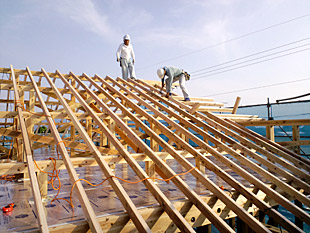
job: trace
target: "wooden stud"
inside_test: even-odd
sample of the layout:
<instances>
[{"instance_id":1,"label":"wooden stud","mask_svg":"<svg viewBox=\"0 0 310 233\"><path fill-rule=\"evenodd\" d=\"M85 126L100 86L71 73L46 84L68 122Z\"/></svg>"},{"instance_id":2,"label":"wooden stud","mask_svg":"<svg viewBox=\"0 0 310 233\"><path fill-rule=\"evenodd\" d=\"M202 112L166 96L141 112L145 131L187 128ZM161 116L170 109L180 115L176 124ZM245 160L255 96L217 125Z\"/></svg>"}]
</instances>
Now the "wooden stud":
<instances>
[{"instance_id":1,"label":"wooden stud","mask_svg":"<svg viewBox=\"0 0 310 233\"><path fill-rule=\"evenodd\" d=\"M293 141L299 142L300 140L300 136L299 125L295 125L292 127L293 137ZM300 154L300 146L295 146L294 149L293 149L296 154Z\"/></svg>"},{"instance_id":2,"label":"wooden stud","mask_svg":"<svg viewBox=\"0 0 310 233\"><path fill-rule=\"evenodd\" d=\"M275 141L275 139L274 126L266 126L266 138L267 138L272 141Z\"/></svg>"},{"instance_id":3,"label":"wooden stud","mask_svg":"<svg viewBox=\"0 0 310 233\"><path fill-rule=\"evenodd\" d=\"M238 113L237 112L237 110L241 100L241 97L238 96L236 99L233 109L231 113L234 114Z\"/></svg>"}]
</instances>

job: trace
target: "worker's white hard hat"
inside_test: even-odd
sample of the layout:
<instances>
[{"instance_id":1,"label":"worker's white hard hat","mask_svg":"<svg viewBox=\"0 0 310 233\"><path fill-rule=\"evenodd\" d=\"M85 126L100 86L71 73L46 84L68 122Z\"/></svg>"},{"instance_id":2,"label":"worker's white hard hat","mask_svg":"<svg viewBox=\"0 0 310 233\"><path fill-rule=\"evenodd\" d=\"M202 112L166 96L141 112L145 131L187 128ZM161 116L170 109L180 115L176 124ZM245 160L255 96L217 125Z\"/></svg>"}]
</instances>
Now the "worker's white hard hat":
<instances>
[{"instance_id":1,"label":"worker's white hard hat","mask_svg":"<svg viewBox=\"0 0 310 233\"><path fill-rule=\"evenodd\" d=\"M124 34L123 40L130 40L130 37L127 33L125 36Z\"/></svg>"},{"instance_id":2,"label":"worker's white hard hat","mask_svg":"<svg viewBox=\"0 0 310 233\"><path fill-rule=\"evenodd\" d=\"M162 79L163 78L165 74L165 70L163 68L159 68L157 71L157 74L160 79Z\"/></svg>"}]
</instances>

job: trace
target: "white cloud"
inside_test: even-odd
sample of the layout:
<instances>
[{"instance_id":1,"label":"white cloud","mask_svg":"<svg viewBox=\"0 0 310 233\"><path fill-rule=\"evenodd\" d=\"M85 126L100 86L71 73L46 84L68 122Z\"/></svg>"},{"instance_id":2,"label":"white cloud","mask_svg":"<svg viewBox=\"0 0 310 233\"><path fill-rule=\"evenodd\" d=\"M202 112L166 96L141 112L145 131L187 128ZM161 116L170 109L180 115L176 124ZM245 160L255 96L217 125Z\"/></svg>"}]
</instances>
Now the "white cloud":
<instances>
[{"instance_id":1,"label":"white cloud","mask_svg":"<svg viewBox=\"0 0 310 233\"><path fill-rule=\"evenodd\" d=\"M73 1L67 0L61 0L57 1L53 1L51 6L59 12L65 17L68 17L80 25L86 30L91 31L96 34L104 38L111 37L114 33L114 31L110 25L108 21L108 16L103 13L104 12L99 12L92 0L77 0Z\"/></svg>"},{"instance_id":2,"label":"white cloud","mask_svg":"<svg viewBox=\"0 0 310 233\"><path fill-rule=\"evenodd\" d=\"M203 50L203 49L217 44L223 42L232 37L229 31L229 25L228 20L219 20L200 24L193 24L193 26L189 28L185 28L181 25L167 26L166 27L160 26L160 28L155 28L147 30L147 32L136 39L138 42L147 41L150 43L155 44L159 43L163 46L168 47L172 46L174 47L176 46L183 49L195 51L196 50ZM226 46L218 46L218 52L225 54ZM166 43L162 44L163 40Z\"/></svg>"}]
</instances>

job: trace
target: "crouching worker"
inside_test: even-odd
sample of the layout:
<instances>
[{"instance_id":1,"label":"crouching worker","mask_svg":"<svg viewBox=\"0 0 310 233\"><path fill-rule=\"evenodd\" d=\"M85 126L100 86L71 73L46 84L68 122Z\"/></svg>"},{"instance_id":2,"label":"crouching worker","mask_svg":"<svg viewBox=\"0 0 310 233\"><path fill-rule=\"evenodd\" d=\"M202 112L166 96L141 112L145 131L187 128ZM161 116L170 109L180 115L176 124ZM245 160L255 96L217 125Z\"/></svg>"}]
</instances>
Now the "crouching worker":
<instances>
[{"instance_id":1,"label":"crouching worker","mask_svg":"<svg viewBox=\"0 0 310 233\"><path fill-rule=\"evenodd\" d=\"M162 90L164 87L166 82L166 93L165 97L167 98L171 95L172 83L178 81L184 97L184 101L190 101L189 94L186 88L185 83L186 81L190 79L190 75L188 73L181 69L174 67L162 67L157 70L157 74L160 79L161 79L162 83Z\"/></svg>"}]
</instances>

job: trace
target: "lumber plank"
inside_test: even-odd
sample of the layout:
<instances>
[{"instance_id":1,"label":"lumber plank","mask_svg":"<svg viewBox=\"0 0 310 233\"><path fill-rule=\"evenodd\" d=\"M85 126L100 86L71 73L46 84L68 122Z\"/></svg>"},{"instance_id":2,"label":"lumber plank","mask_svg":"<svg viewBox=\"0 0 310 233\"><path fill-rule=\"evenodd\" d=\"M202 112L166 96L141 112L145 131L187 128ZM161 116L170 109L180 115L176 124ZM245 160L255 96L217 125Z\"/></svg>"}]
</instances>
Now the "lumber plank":
<instances>
[{"instance_id":1,"label":"lumber plank","mask_svg":"<svg viewBox=\"0 0 310 233\"><path fill-rule=\"evenodd\" d=\"M241 102L241 97L238 96L236 99L233 109L232 114L236 114L237 112L237 110L239 106L240 100Z\"/></svg>"},{"instance_id":2,"label":"lumber plank","mask_svg":"<svg viewBox=\"0 0 310 233\"><path fill-rule=\"evenodd\" d=\"M42 108L44 114L49 125L50 130L54 137L55 142L57 143L57 147L60 151L65 165L72 183L79 179L75 169L74 168L67 151L66 146L63 142L56 127L55 123L50 114L40 92L28 67L27 66L28 75L31 80ZM93 232L103 232L100 225L96 218L95 212L91 206L81 182L78 182L75 187L84 213L89 224L90 228ZM47 79L49 78L45 70L42 67L42 72Z\"/></svg>"},{"instance_id":3,"label":"lumber plank","mask_svg":"<svg viewBox=\"0 0 310 233\"><path fill-rule=\"evenodd\" d=\"M89 148L89 149L93 154L96 160L106 177L112 177L108 179L108 180L114 190L122 203L124 207L128 212L132 220L135 224L138 230L142 232L151 232L150 229L142 217L124 189L116 178L114 178L114 174L104 159L87 134L87 133L74 114L66 102L53 83L49 80L48 80L50 84L54 90L63 106L69 115L74 125L81 135L85 141ZM60 72L57 69L56 72L59 76L62 81L71 91L79 101L82 104L84 100L82 98Z\"/></svg>"},{"instance_id":4,"label":"lumber plank","mask_svg":"<svg viewBox=\"0 0 310 233\"><path fill-rule=\"evenodd\" d=\"M227 205L244 218L248 220L249 223L252 222L257 228L261 230L261 232L265 232L266 230L260 223L251 221L249 219L252 216L248 216L243 209L241 209L230 199L216 186L214 185L212 181L208 180L201 172L195 169L192 173L201 182L208 187L208 189L214 193L222 199ZM143 130L149 134L151 134L163 148L173 155L175 155L175 157L179 162L181 164L187 169L194 167L178 155L170 145L164 141L156 134L146 127L143 127ZM138 111L142 114L144 113L147 118L148 116L148 121L156 125L158 129L161 125L161 123L156 121L153 116L148 114L142 109L136 109L137 113ZM131 94L131 96L137 100L142 105L147 106L153 112L157 115L162 114L151 106L146 103L138 96ZM107 78L121 89L126 90L124 86L117 83L113 80L108 77ZM132 102L123 95L122 98L126 99L126 103L129 105ZM178 137L171 130L170 137ZM128 85L128 82L118 79L124 84ZM132 86L128 87L137 91L137 89ZM163 131L166 130L165 135L168 130L164 128L167 128L163 126ZM130 93L127 88L127 94L128 96ZM142 95L140 91L138 95ZM113 92L117 92L115 89ZM103 84L108 85L103 82Z\"/></svg>"},{"instance_id":5,"label":"lumber plank","mask_svg":"<svg viewBox=\"0 0 310 233\"><path fill-rule=\"evenodd\" d=\"M33 142L39 142L48 145L57 145L53 137L47 136L42 136L33 134L29 134L29 139ZM67 140L63 140L65 143L66 147L83 150L88 150L88 148L86 144L75 141ZM4 128L0 128L0 135L7 136L20 139L22 138L22 136L21 132ZM117 155L118 151L103 147L97 147L99 151L103 154L110 155Z\"/></svg>"},{"instance_id":6,"label":"lumber plank","mask_svg":"<svg viewBox=\"0 0 310 233\"><path fill-rule=\"evenodd\" d=\"M246 126L266 126L270 125L275 126L285 126L302 125L310 125L310 119L293 119L289 120L264 120L257 122L244 122L240 123L241 125Z\"/></svg>"},{"instance_id":7,"label":"lumber plank","mask_svg":"<svg viewBox=\"0 0 310 233\"><path fill-rule=\"evenodd\" d=\"M8 163L0 163L0 175L10 174L27 173L27 163L23 162L10 162ZM76 157L71 159L74 167L98 166L98 165L95 159L91 157ZM106 162L109 164L127 164L126 160L120 155L105 155L104 157ZM41 160L36 162L40 169L44 171L49 171L53 170L53 162L50 160ZM138 162L143 162L152 161L146 154L142 153L132 153L131 156ZM164 160L170 160L174 158L168 153L166 152L154 152L157 156ZM57 170L66 169L64 164L62 160L56 160L56 166ZM177 152L182 156L186 158L193 158L193 155L192 155L186 151L178 150ZM205 153L205 150L198 150L202 153ZM35 171L38 173L39 169L35 167ZM203 156L210 156L208 153Z\"/></svg>"},{"instance_id":8,"label":"lumber plank","mask_svg":"<svg viewBox=\"0 0 310 233\"><path fill-rule=\"evenodd\" d=\"M212 154L214 155L222 161L226 163L230 167L234 167L236 172L239 168L235 165L228 159L225 158L221 156L219 156L218 152L214 151L212 152L213 149L209 147L206 143L202 141L197 137L191 137L191 133L189 133L186 129L181 132L181 133L185 134L195 142L199 144L201 145L199 146L204 146L203 148L207 150ZM179 116L178 115L161 104L159 103L161 102L166 103L164 104L169 105L169 102L162 98L160 98L160 101L157 101L153 100L153 102L157 104L159 108L160 108L169 114L175 114L175 117ZM232 180L228 181L227 179L229 175L223 176L224 172L216 172L220 170L221 169L213 165L213 166L217 168L207 167L216 173L232 185L238 185L237 190L240 190L240 186L239 186L236 181L234 184L231 184ZM182 120L182 116L177 119L184 125L188 124L190 128L197 132L197 130L201 134L204 132L191 123L186 121ZM178 124L172 121L167 117L163 116L162 113L154 113L160 115L162 115L161 117L168 123L179 129L183 128ZM186 148L189 152L191 150L190 146L189 146L184 143L183 142L182 147L182 148ZM202 159L202 162L209 165L213 163L210 161L206 161L206 159ZM181 114L191 118L190 114L183 111ZM247 195L253 202L253 197L249 196L249 194L244 194ZM173 132L170 132L169 137L173 137ZM253 178L250 174L247 174L243 176L246 177L250 176ZM139 96L143 96L143 92L139 92ZM288 226L290 222L286 221L285 225ZM192 150L191 154L194 154L196 150ZM129 88L134 89L134 87L129 85ZM192 116L191 121L192 121L196 120ZM202 156L197 153L198 157L202 157ZM138 86L142 89L145 89L141 86ZM178 138L175 134L174 138ZM269 208L265 206L265 210ZM149 98L149 101L152 101L151 98ZM259 182L257 179L255 181ZM261 202L260 204L259 202L260 206L261 208ZM177 111L181 112L181 110ZM146 104L143 105L147 106ZM261 181L260 184L262 185ZM233 151L228 151L231 152ZM271 213L274 214L276 213Z\"/></svg>"},{"instance_id":9,"label":"lumber plank","mask_svg":"<svg viewBox=\"0 0 310 233\"><path fill-rule=\"evenodd\" d=\"M144 183L152 193L157 200L161 202L159 203L164 206L167 212L171 218L182 232L194 232L192 228L179 212L174 208L172 204L167 198L154 183L151 179L146 179ZM114 135L103 123L95 114L92 114L93 119L101 129L116 148L120 152L127 162L133 169L139 177L141 179L149 178L148 176L136 161L132 157L123 145L118 141ZM108 112L111 117L116 123L120 127L130 129L114 112L83 83L79 81L78 77L72 74L73 78L81 85L96 102L98 105L104 109L104 111ZM101 91L103 89L99 85L94 82L84 73L84 77L92 84ZM84 106L91 115L93 112L88 105L85 104ZM137 135L137 138L141 139Z\"/></svg>"},{"instance_id":10,"label":"lumber plank","mask_svg":"<svg viewBox=\"0 0 310 233\"><path fill-rule=\"evenodd\" d=\"M257 179L255 183L262 191L263 189L265 193L266 192L276 200L282 205L290 211L296 216L297 216L304 220L302 221L309 222L310 224L310 216L301 209L294 205L283 197L275 192L271 189L268 190L268 188L258 180ZM202 115L200 117L207 121L208 121L207 117L206 117ZM242 169L238 169L238 167L235 167L239 170L240 174L244 172ZM251 177L247 177L248 181L252 180ZM210 112L206 114L209 116L211 116ZM217 117L213 115L212 117L214 118ZM217 119L218 122L221 119ZM196 115L198 114L200 113L196 113ZM255 180L251 181L252 182Z\"/></svg>"},{"instance_id":11,"label":"lumber plank","mask_svg":"<svg viewBox=\"0 0 310 233\"><path fill-rule=\"evenodd\" d=\"M19 122L22 134L24 147L25 148L26 158L31 185L35 206L35 210L38 217L38 222L39 228L41 232L49 232L48 230L48 226L44 209L39 189L38 181L35 172L32 152L30 142L28 137L27 130L22 111L22 107L20 102L19 104L20 99L17 87L13 67L11 64L11 72L14 89L15 99L17 107Z\"/></svg>"},{"instance_id":12,"label":"lumber plank","mask_svg":"<svg viewBox=\"0 0 310 233\"><path fill-rule=\"evenodd\" d=\"M284 205L291 210L296 216L302 215L305 220L308 221L309 221L309 216L302 210L293 205L289 202L285 200L282 196L280 196L272 190L266 190L266 188L264 184L263 184L258 180L251 176L248 177L248 175L244 174L245 177L252 182L254 181L255 184L260 186L260 188L268 192L268 194L273 195L274 198L283 203L287 205ZM239 174L241 174L245 171L242 171L238 166L234 165L237 172L239 169ZM164 99L159 96L157 97L163 102L168 105L169 103L169 102L164 100ZM202 117L207 118L201 114L200 113L196 113L196 115L199 115L202 119ZM226 162L230 164L231 163L228 159ZM186 106L184 107L189 110L191 109ZM304 199L306 203L308 203L307 199ZM174 107L176 106L174 105L170 105ZM178 104L179 106L182 104ZM210 114L208 115L212 115L214 114Z\"/></svg>"},{"instance_id":13,"label":"lumber plank","mask_svg":"<svg viewBox=\"0 0 310 233\"><path fill-rule=\"evenodd\" d=\"M223 232L232 232L228 225L221 220L223 219L218 218L213 212L208 205L207 205L202 201L200 196L196 194L193 190L189 189L187 185L177 176L172 179L175 184L196 206L207 218L215 224L215 226ZM175 176L175 172L172 171L170 167L166 165L166 163L158 158L151 149L137 138L136 141L143 150L153 161L162 171L166 177L171 177ZM134 115L126 108L119 105L119 106L131 119L135 121L137 125L142 128L158 142L163 146L165 150L169 147L172 147L168 143L163 140L148 127L139 119ZM118 93L118 96L125 100L126 104L129 106L133 106L132 101L120 92L118 91L101 78L101 82L102 82L104 86L114 93ZM184 163L187 163L188 166L187 169L191 169L195 168L190 164L190 166L187 161L183 160ZM108 77L106 79L119 86L115 81ZM135 110L140 112L140 108L135 108ZM152 122L157 127L158 122ZM128 135L134 136L136 135L131 135L129 130ZM192 170L196 172L196 169ZM177 156L180 157L179 153ZM170 155L172 153L169 151Z\"/></svg>"},{"instance_id":14,"label":"lumber plank","mask_svg":"<svg viewBox=\"0 0 310 233\"><path fill-rule=\"evenodd\" d=\"M228 124L226 125L233 129L237 132L244 136L245 136L252 140L256 143L265 147L269 150L290 161L296 165L296 166L301 167L307 171L310 171L310 161L293 152L278 144L269 140L262 136L244 127L242 127L233 121L227 120Z\"/></svg>"},{"instance_id":15,"label":"lumber plank","mask_svg":"<svg viewBox=\"0 0 310 233\"><path fill-rule=\"evenodd\" d=\"M163 206L153 206L155 207L142 208L138 210L144 218L149 222L157 222L152 228L152 232L161 232L164 228L167 233L177 232L170 218L167 214L163 213ZM116 213L99 217L99 221L104 231L113 233L124 232L129 232L136 231L135 226L128 221L129 217L127 213ZM209 220L200 215L200 210L195 207L190 201L186 200L174 201L173 203L190 224L192 224L192 227L197 227L210 224L212 223ZM84 219L79 221L73 222L63 225L54 225L49 227L50 232L73 232L71 231L83 232L87 231L87 223ZM219 209L225 209L225 204L219 201L213 201L217 199L213 196L202 196L204 202L212 204L212 209L216 210ZM247 202L247 199L241 196L237 199L238 205L245 206ZM231 211L226 215L226 219L233 218L237 215ZM262 201L265 197L264 193L258 193L258 196ZM247 212L255 212L255 207L251 208L248 208ZM26 232L33 233L39 232L35 230L30 230ZM227 195L235 195L236 191L231 193L227 192ZM272 206L278 203L273 202L268 202ZM252 187L247 189L251 192L253 191ZM218 213L218 216L222 215L222 212Z\"/></svg>"}]
</instances>

